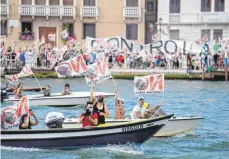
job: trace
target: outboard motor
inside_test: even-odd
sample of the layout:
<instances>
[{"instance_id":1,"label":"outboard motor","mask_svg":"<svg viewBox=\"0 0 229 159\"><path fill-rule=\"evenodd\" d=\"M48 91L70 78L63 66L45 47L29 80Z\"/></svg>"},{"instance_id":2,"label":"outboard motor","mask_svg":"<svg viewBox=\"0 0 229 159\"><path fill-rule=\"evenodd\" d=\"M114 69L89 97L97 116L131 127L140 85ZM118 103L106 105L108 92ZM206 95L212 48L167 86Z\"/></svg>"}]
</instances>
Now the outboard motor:
<instances>
[{"instance_id":1,"label":"outboard motor","mask_svg":"<svg viewBox=\"0 0 229 159\"><path fill-rule=\"evenodd\" d=\"M49 128L62 128L62 124L64 120L64 116L63 113L57 112L51 112L47 114L45 120L45 125Z\"/></svg>"},{"instance_id":2,"label":"outboard motor","mask_svg":"<svg viewBox=\"0 0 229 159\"><path fill-rule=\"evenodd\" d=\"M1 90L1 103L2 101L3 103L4 99L8 99L9 98L8 95L7 91L7 87L2 87Z\"/></svg>"}]
</instances>

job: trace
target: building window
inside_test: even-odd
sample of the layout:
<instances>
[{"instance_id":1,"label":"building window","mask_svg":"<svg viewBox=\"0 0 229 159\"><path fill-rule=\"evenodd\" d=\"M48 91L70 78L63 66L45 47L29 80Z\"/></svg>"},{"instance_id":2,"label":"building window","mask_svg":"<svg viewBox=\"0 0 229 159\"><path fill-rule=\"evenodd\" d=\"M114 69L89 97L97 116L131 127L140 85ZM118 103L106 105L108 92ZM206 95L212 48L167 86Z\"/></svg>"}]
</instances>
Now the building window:
<instances>
[{"instance_id":1,"label":"building window","mask_svg":"<svg viewBox=\"0 0 229 159\"><path fill-rule=\"evenodd\" d=\"M21 4L32 4L32 0L21 0Z\"/></svg>"},{"instance_id":2,"label":"building window","mask_svg":"<svg viewBox=\"0 0 229 159\"><path fill-rule=\"evenodd\" d=\"M7 4L6 1L7 0L1 0L1 4Z\"/></svg>"},{"instance_id":3,"label":"building window","mask_svg":"<svg viewBox=\"0 0 229 159\"><path fill-rule=\"evenodd\" d=\"M20 40L34 40L34 37L32 31L32 23L30 22L22 22L21 25L21 33L19 37Z\"/></svg>"},{"instance_id":4,"label":"building window","mask_svg":"<svg viewBox=\"0 0 229 159\"><path fill-rule=\"evenodd\" d=\"M180 13L180 0L170 0L170 13Z\"/></svg>"},{"instance_id":5,"label":"building window","mask_svg":"<svg viewBox=\"0 0 229 159\"><path fill-rule=\"evenodd\" d=\"M83 0L83 5L86 6L96 6L96 0Z\"/></svg>"},{"instance_id":6,"label":"building window","mask_svg":"<svg viewBox=\"0 0 229 159\"><path fill-rule=\"evenodd\" d=\"M170 30L170 39L173 40L179 40L179 30Z\"/></svg>"},{"instance_id":7,"label":"building window","mask_svg":"<svg viewBox=\"0 0 229 159\"><path fill-rule=\"evenodd\" d=\"M221 38L222 40L223 34L223 30L221 29L214 29L213 34L213 38L216 39Z\"/></svg>"},{"instance_id":8,"label":"building window","mask_svg":"<svg viewBox=\"0 0 229 159\"><path fill-rule=\"evenodd\" d=\"M147 11L154 11L154 2L147 2Z\"/></svg>"},{"instance_id":9,"label":"building window","mask_svg":"<svg viewBox=\"0 0 229 159\"><path fill-rule=\"evenodd\" d=\"M208 41L210 41L211 37L210 39L210 34L211 30L209 29L207 30L201 30L201 39L205 36L207 36Z\"/></svg>"},{"instance_id":10,"label":"building window","mask_svg":"<svg viewBox=\"0 0 229 159\"><path fill-rule=\"evenodd\" d=\"M35 0L35 4L38 5L45 5L46 4L46 0Z\"/></svg>"},{"instance_id":11,"label":"building window","mask_svg":"<svg viewBox=\"0 0 229 159\"><path fill-rule=\"evenodd\" d=\"M83 39L86 39L86 37L96 38L96 25L94 24L83 24L84 26L83 25L84 29L83 34Z\"/></svg>"},{"instance_id":12,"label":"building window","mask_svg":"<svg viewBox=\"0 0 229 159\"><path fill-rule=\"evenodd\" d=\"M59 0L50 0L49 3L49 5L60 5Z\"/></svg>"},{"instance_id":13,"label":"building window","mask_svg":"<svg viewBox=\"0 0 229 159\"><path fill-rule=\"evenodd\" d=\"M138 40L138 24L126 24L126 39L131 40Z\"/></svg>"},{"instance_id":14,"label":"building window","mask_svg":"<svg viewBox=\"0 0 229 159\"><path fill-rule=\"evenodd\" d=\"M215 11L218 12L223 12L224 10L225 1L223 0L215 0Z\"/></svg>"},{"instance_id":15,"label":"building window","mask_svg":"<svg viewBox=\"0 0 229 159\"><path fill-rule=\"evenodd\" d=\"M73 6L73 0L63 0L63 5Z\"/></svg>"},{"instance_id":16,"label":"building window","mask_svg":"<svg viewBox=\"0 0 229 159\"><path fill-rule=\"evenodd\" d=\"M32 23L30 22L22 22L21 30L22 28L21 32L24 33L32 33Z\"/></svg>"},{"instance_id":17,"label":"building window","mask_svg":"<svg viewBox=\"0 0 229 159\"><path fill-rule=\"evenodd\" d=\"M129 7L138 7L138 0L126 0L126 6Z\"/></svg>"},{"instance_id":18,"label":"building window","mask_svg":"<svg viewBox=\"0 0 229 159\"><path fill-rule=\"evenodd\" d=\"M7 21L3 20L1 20L1 35L7 35Z\"/></svg>"},{"instance_id":19,"label":"building window","mask_svg":"<svg viewBox=\"0 0 229 159\"><path fill-rule=\"evenodd\" d=\"M73 23L69 23L68 26L68 30L69 34L73 36L74 34L74 24Z\"/></svg>"},{"instance_id":20,"label":"building window","mask_svg":"<svg viewBox=\"0 0 229 159\"><path fill-rule=\"evenodd\" d=\"M211 0L201 0L201 12L211 12Z\"/></svg>"}]
</instances>

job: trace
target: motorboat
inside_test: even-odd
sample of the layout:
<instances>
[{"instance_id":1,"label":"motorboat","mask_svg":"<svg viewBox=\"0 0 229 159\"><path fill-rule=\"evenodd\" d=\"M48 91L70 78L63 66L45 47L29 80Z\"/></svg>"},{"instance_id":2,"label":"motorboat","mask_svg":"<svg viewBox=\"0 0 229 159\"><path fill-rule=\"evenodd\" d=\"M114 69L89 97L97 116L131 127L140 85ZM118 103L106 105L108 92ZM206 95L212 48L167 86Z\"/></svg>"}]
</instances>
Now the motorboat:
<instances>
[{"instance_id":1,"label":"motorboat","mask_svg":"<svg viewBox=\"0 0 229 159\"><path fill-rule=\"evenodd\" d=\"M90 127L82 128L59 128L36 130L1 130L1 146L19 147L28 148L46 148L50 149L54 148L63 149L68 149L86 147L101 146L109 144L115 144L138 143L140 144L146 141L153 135L159 131L168 121L173 115L169 115L153 119L147 119L139 121L129 121L121 123L114 123L109 125L103 126Z\"/></svg>"},{"instance_id":2,"label":"motorboat","mask_svg":"<svg viewBox=\"0 0 229 159\"><path fill-rule=\"evenodd\" d=\"M79 105L85 105L85 103L89 100L90 96L90 92L72 92L72 94L70 95L63 95L60 93L51 93L51 96L44 96L43 94L33 95L28 95L29 101L31 106L54 106L65 107ZM114 96L114 94L113 93L99 92L94 92L94 95L97 96L104 96L104 98L106 98ZM21 99L16 99L13 97L9 97L9 99L4 99L3 101L7 103L12 102L17 102Z\"/></svg>"},{"instance_id":3,"label":"motorboat","mask_svg":"<svg viewBox=\"0 0 229 159\"><path fill-rule=\"evenodd\" d=\"M156 133L155 132L154 137L168 137L187 132L190 132L197 128L197 127L199 123L203 118L204 117L194 116L180 117L176 117L174 116L167 122L165 126ZM62 123L63 128L76 128L81 126L78 123L78 118L74 116L73 117L67 118L64 120L63 125ZM121 119L117 120L109 118L105 120L108 125L110 124L119 123L123 123L131 121L135 121L136 120L130 119ZM140 120L145 120L143 119L139 119L136 121Z\"/></svg>"}]
</instances>

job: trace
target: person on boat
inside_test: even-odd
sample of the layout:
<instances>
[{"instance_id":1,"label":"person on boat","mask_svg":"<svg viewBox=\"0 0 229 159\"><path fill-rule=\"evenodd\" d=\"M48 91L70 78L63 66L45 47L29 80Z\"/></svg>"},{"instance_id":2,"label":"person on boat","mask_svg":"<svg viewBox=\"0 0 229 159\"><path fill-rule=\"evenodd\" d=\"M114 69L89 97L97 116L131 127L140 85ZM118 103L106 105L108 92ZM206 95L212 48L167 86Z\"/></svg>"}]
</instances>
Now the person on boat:
<instances>
[{"instance_id":1,"label":"person on boat","mask_svg":"<svg viewBox=\"0 0 229 159\"><path fill-rule=\"evenodd\" d=\"M85 109L83 113L82 113L80 118L78 122L78 124L81 124L82 122L82 127L86 127L95 126L98 124L98 113L93 111L94 103L92 101L88 101L85 107Z\"/></svg>"},{"instance_id":2,"label":"person on boat","mask_svg":"<svg viewBox=\"0 0 229 159\"><path fill-rule=\"evenodd\" d=\"M94 110L93 111L97 113L98 113L99 117L98 115L98 125L101 124L105 124L105 117L106 119L109 115L107 104L106 106L104 102L104 97L103 95L99 95L98 97L97 95L97 100L94 106Z\"/></svg>"},{"instance_id":3,"label":"person on boat","mask_svg":"<svg viewBox=\"0 0 229 159\"><path fill-rule=\"evenodd\" d=\"M94 84L91 85L90 94L90 101L92 101L95 106L96 103L96 97L94 95Z\"/></svg>"},{"instance_id":4,"label":"person on boat","mask_svg":"<svg viewBox=\"0 0 229 159\"><path fill-rule=\"evenodd\" d=\"M51 86L50 85L46 85L45 89L43 90L42 91L45 97L52 95L51 94Z\"/></svg>"},{"instance_id":5,"label":"person on boat","mask_svg":"<svg viewBox=\"0 0 229 159\"><path fill-rule=\"evenodd\" d=\"M70 85L69 84L65 84L64 89L62 93L62 95L68 95L72 94L72 91L70 89Z\"/></svg>"},{"instance_id":6,"label":"person on boat","mask_svg":"<svg viewBox=\"0 0 229 159\"><path fill-rule=\"evenodd\" d=\"M125 114L125 110L123 104L124 104L124 100L123 99L118 97L118 91L116 88L115 99L115 119L124 119L125 117L124 116Z\"/></svg>"},{"instance_id":7,"label":"person on boat","mask_svg":"<svg viewBox=\"0 0 229 159\"><path fill-rule=\"evenodd\" d=\"M151 109L149 103L144 102L143 106L144 112L144 118L147 119L151 117L156 117L159 115L154 113L157 113L160 108L161 105L163 105L163 99L160 104L157 105L152 108Z\"/></svg>"},{"instance_id":8,"label":"person on boat","mask_svg":"<svg viewBox=\"0 0 229 159\"><path fill-rule=\"evenodd\" d=\"M37 125L38 123L38 119L35 114L31 109L29 109L29 113L27 114L22 115L21 120L19 125L19 129L31 129L31 127ZM30 121L30 117L32 116L33 117L35 121Z\"/></svg>"},{"instance_id":9,"label":"person on boat","mask_svg":"<svg viewBox=\"0 0 229 159\"><path fill-rule=\"evenodd\" d=\"M131 116L131 118L138 119L143 119L144 117L144 110L145 110L143 106L144 104L144 98L143 97L139 97L138 102L138 103L133 109L132 113L130 114Z\"/></svg>"},{"instance_id":10,"label":"person on boat","mask_svg":"<svg viewBox=\"0 0 229 159\"><path fill-rule=\"evenodd\" d=\"M19 84L13 92L13 93L15 97L15 99L21 99L19 98L23 97L22 89L23 87L23 83L19 83Z\"/></svg>"}]
</instances>

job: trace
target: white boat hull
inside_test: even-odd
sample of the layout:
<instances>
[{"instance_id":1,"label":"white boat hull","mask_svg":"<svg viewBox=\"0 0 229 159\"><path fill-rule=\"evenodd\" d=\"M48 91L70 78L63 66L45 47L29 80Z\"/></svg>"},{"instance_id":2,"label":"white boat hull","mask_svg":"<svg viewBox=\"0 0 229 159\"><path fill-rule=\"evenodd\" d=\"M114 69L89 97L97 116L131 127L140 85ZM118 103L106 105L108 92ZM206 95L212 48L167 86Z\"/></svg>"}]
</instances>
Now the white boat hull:
<instances>
[{"instance_id":1,"label":"white boat hull","mask_svg":"<svg viewBox=\"0 0 229 159\"><path fill-rule=\"evenodd\" d=\"M90 92L74 92L70 95L64 95L64 96L59 93L52 93L52 95L48 97L43 97L45 96L41 94L37 95L28 95L29 99L29 102L31 106L63 106L61 107L68 106L81 105L85 105L88 100L89 100L90 96ZM103 95L105 98L110 97L115 95L111 93L101 92L96 92L93 94L98 95ZM4 100L4 102L8 103L9 102L17 102L20 100L18 99L11 98L9 99Z\"/></svg>"},{"instance_id":2,"label":"white boat hull","mask_svg":"<svg viewBox=\"0 0 229 159\"><path fill-rule=\"evenodd\" d=\"M154 136L159 137L164 137L175 136L175 135L187 132L191 132L192 131L197 127L199 122L204 118L201 117L181 117L177 118L171 118L161 130L157 132Z\"/></svg>"},{"instance_id":3,"label":"white boat hull","mask_svg":"<svg viewBox=\"0 0 229 159\"><path fill-rule=\"evenodd\" d=\"M162 129L161 129L153 136L158 137L168 137L187 132L193 131L198 125L199 121L203 119L202 117L178 117L176 118L171 118ZM82 126L77 123L78 122L78 118L67 118L63 123L63 128L78 128ZM130 121L130 119L118 120L110 119L106 119L106 123L109 125L110 124L117 124L121 122L126 122ZM144 120L143 118L142 120Z\"/></svg>"}]
</instances>

